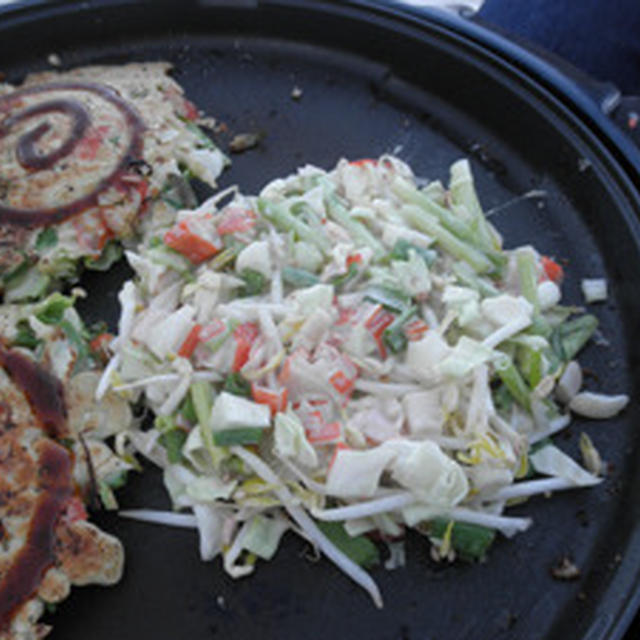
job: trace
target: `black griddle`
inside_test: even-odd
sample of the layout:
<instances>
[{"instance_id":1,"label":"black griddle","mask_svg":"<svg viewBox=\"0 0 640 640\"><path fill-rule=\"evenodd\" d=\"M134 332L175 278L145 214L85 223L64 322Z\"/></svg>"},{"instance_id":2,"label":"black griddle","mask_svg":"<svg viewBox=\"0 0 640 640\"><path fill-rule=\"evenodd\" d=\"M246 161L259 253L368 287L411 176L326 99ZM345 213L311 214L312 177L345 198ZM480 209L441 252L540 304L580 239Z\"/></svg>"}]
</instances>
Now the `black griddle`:
<instances>
[{"instance_id":1,"label":"black griddle","mask_svg":"<svg viewBox=\"0 0 640 640\"><path fill-rule=\"evenodd\" d=\"M521 48L480 27L445 13L413 11L375 0L364 2L204 0L184 2L99 0L87 2L28 2L0 12L0 61L8 81L18 81L29 71L47 68L47 54L58 53L65 69L85 64L156 60L173 61L176 77L196 104L228 126L229 135L259 131L264 137L258 148L236 157L220 185L238 184L247 193L307 162L330 168L340 157L361 158L394 151L423 176L446 179L449 163L462 156L470 156L481 200L510 247L529 242L566 265L565 302L581 304L580 278L606 275L610 284L610 300L592 308L601 321L602 338L585 349L580 361L596 375L586 386L638 397L640 348L635 334L640 324L640 155L578 84ZM96 514L98 523L121 538L127 551L126 576L117 588L78 588L49 620L54 626L52 640L208 639L241 640L353 639L382 640L622 639L640 599L640 489L637 400L621 417L603 423L577 419L556 441L574 456L581 430L590 435L611 468L605 483L594 489L563 493L509 510L534 517L535 526L512 540L498 539L486 564L442 566L430 561L427 542L415 534L407 536L407 568L372 571L385 597L385 609L377 611L366 596L327 561L313 561L305 543L288 534L274 561L260 564L252 577L235 582L224 574L219 560L206 564L199 562L196 533L121 520L112 514ZM116 290L128 271L122 266L107 274L90 274L82 281L91 294L82 311L88 321L117 318ZM157 472L134 476L119 496L122 508L169 506ZM548 570L566 555L582 570L577 582L557 582ZM545 191L544 197L507 202L531 190ZM301 99L292 99L293 87L302 89Z\"/></svg>"}]
</instances>

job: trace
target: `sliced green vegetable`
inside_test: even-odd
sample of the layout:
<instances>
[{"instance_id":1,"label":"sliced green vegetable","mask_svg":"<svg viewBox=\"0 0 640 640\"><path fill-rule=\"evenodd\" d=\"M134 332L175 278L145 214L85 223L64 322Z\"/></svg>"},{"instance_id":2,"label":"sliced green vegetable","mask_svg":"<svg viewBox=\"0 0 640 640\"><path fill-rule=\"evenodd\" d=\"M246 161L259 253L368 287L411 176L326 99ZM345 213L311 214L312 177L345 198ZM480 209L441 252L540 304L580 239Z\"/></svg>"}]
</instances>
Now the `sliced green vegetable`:
<instances>
[{"instance_id":1,"label":"sliced green vegetable","mask_svg":"<svg viewBox=\"0 0 640 640\"><path fill-rule=\"evenodd\" d=\"M229 246L215 256L209 263L209 267L214 270L219 270L223 268L229 264L234 261L240 250L238 246Z\"/></svg>"},{"instance_id":2,"label":"sliced green vegetable","mask_svg":"<svg viewBox=\"0 0 640 640\"><path fill-rule=\"evenodd\" d=\"M104 478L104 482L112 489L119 489L125 486L127 482L128 478L128 470L122 470L110 474Z\"/></svg>"},{"instance_id":3,"label":"sliced green vegetable","mask_svg":"<svg viewBox=\"0 0 640 640\"><path fill-rule=\"evenodd\" d=\"M104 508L109 511L113 511L118 509L118 505L113 489L103 480L99 480L97 484L98 488L98 494L101 502Z\"/></svg>"},{"instance_id":4,"label":"sliced green vegetable","mask_svg":"<svg viewBox=\"0 0 640 640\"><path fill-rule=\"evenodd\" d=\"M176 422L172 416L156 416L154 420L154 426L160 433L164 433L170 431L176 427Z\"/></svg>"},{"instance_id":5,"label":"sliced green vegetable","mask_svg":"<svg viewBox=\"0 0 640 640\"><path fill-rule=\"evenodd\" d=\"M42 344L42 340L37 338L35 333L26 319L22 319L16 324L17 333L13 340L13 345L26 348L33 350Z\"/></svg>"},{"instance_id":6,"label":"sliced green vegetable","mask_svg":"<svg viewBox=\"0 0 640 640\"><path fill-rule=\"evenodd\" d=\"M214 390L210 383L203 381L195 381L190 387L190 395L197 418L198 422L205 431L210 431L209 424L214 395Z\"/></svg>"},{"instance_id":7,"label":"sliced green vegetable","mask_svg":"<svg viewBox=\"0 0 640 640\"><path fill-rule=\"evenodd\" d=\"M494 540L496 535L495 530L478 525L473 524L456 522L453 526L451 534L451 545L460 559L467 561L478 561L483 559ZM429 522L429 534L435 538L441 539L444 536L450 521L443 518L437 518Z\"/></svg>"},{"instance_id":8,"label":"sliced green vegetable","mask_svg":"<svg viewBox=\"0 0 640 640\"><path fill-rule=\"evenodd\" d=\"M453 264L451 269L462 284L479 292L482 296L489 297L498 295L499 291L487 278L480 276L475 272L467 262L460 261Z\"/></svg>"},{"instance_id":9,"label":"sliced green vegetable","mask_svg":"<svg viewBox=\"0 0 640 640\"><path fill-rule=\"evenodd\" d=\"M22 271L21 270L19 275L10 278L7 282L5 287L4 298L5 302L16 302L28 300L34 300L42 297L48 289L50 282L50 277L42 273L35 266Z\"/></svg>"},{"instance_id":10,"label":"sliced green vegetable","mask_svg":"<svg viewBox=\"0 0 640 640\"><path fill-rule=\"evenodd\" d=\"M187 280L191 282L194 278L189 260L176 251L163 244L163 246L155 247L148 250L147 255L151 261L174 270Z\"/></svg>"},{"instance_id":11,"label":"sliced green vegetable","mask_svg":"<svg viewBox=\"0 0 640 640\"><path fill-rule=\"evenodd\" d=\"M75 348L77 354L77 358L74 366L74 370L81 370L86 362L90 355L89 347L86 339L71 321L64 318L57 324L63 331L70 344Z\"/></svg>"},{"instance_id":12,"label":"sliced green vegetable","mask_svg":"<svg viewBox=\"0 0 640 640\"><path fill-rule=\"evenodd\" d=\"M48 325L59 325L63 318L67 309L72 307L74 303L74 299L59 293L53 293L35 313L35 317L41 322Z\"/></svg>"},{"instance_id":13,"label":"sliced green vegetable","mask_svg":"<svg viewBox=\"0 0 640 640\"><path fill-rule=\"evenodd\" d=\"M222 389L236 395L248 398L251 398L251 384L244 378L240 372L233 372L227 376Z\"/></svg>"},{"instance_id":14,"label":"sliced green vegetable","mask_svg":"<svg viewBox=\"0 0 640 640\"><path fill-rule=\"evenodd\" d=\"M275 204L264 198L258 198L258 210L281 231L293 231L296 236L300 239L315 245L325 254L329 253L331 246L328 238L325 233L320 233L315 229L291 213L286 203L279 204Z\"/></svg>"},{"instance_id":15,"label":"sliced green vegetable","mask_svg":"<svg viewBox=\"0 0 640 640\"><path fill-rule=\"evenodd\" d=\"M367 288L364 299L381 305L388 310L400 313L404 313L410 306L411 298L403 292L397 289L381 285L373 285Z\"/></svg>"},{"instance_id":16,"label":"sliced green vegetable","mask_svg":"<svg viewBox=\"0 0 640 640\"><path fill-rule=\"evenodd\" d=\"M518 350L518 364L520 369L524 374L530 387L535 388L543 377L543 365L542 352L528 347L520 347Z\"/></svg>"},{"instance_id":17,"label":"sliced green vegetable","mask_svg":"<svg viewBox=\"0 0 640 640\"><path fill-rule=\"evenodd\" d=\"M344 286L356 278L360 274L360 269L356 262L352 262L348 267L347 272L343 274L339 275L333 277L330 282L334 287L339 288Z\"/></svg>"},{"instance_id":18,"label":"sliced green vegetable","mask_svg":"<svg viewBox=\"0 0 640 640\"><path fill-rule=\"evenodd\" d=\"M45 249L51 248L57 245L58 241L58 235L56 227L51 226L44 229L37 235L35 246L36 250L41 251Z\"/></svg>"},{"instance_id":19,"label":"sliced green vegetable","mask_svg":"<svg viewBox=\"0 0 640 640\"><path fill-rule=\"evenodd\" d=\"M505 385L501 383L492 393L492 396L495 407L503 414L509 414L515 401L513 397Z\"/></svg>"},{"instance_id":20,"label":"sliced green vegetable","mask_svg":"<svg viewBox=\"0 0 640 640\"><path fill-rule=\"evenodd\" d=\"M573 359L587 343L595 331L598 325L598 321L595 316L587 314L565 322L554 329L550 340L552 348L556 354L562 361L567 362Z\"/></svg>"},{"instance_id":21,"label":"sliced green vegetable","mask_svg":"<svg viewBox=\"0 0 640 640\"><path fill-rule=\"evenodd\" d=\"M495 367L497 374L509 392L517 403L529 412L531 407L530 389L510 357L505 354L494 361Z\"/></svg>"},{"instance_id":22,"label":"sliced green vegetable","mask_svg":"<svg viewBox=\"0 0 640 640\"><path fill-rule=\"evenodd\" d=\"M197 423L197 417L191 395L188 393L180 408L180 413L189 423L193 424Z\"/></svg>"},{"instance_id":23,"label":"sliced green vegetable","mask_svg":"<svg viewBox=\"0 0 640 640\"><path fill-rule=\"evenodd\" d=\"M201 437L213 461L216 461L219 457L213 438L210 424L211 412L215 393L211 384L205 381L195 381L190 387L189 391L197 418Z\"/></svg>"},{"instance_id":24,"label":"sliced green vegetable","mask_svg":"<svg viewBox=\"0 0 640 640\"><path fill-rule=\"evenodd\" d=\"M432 236L441 247L455 258L469 263L477 273L489 273L495 271L495 266L482 251L462 240L439 224L438 220L416 206L406 206L401 208L401 214L416 228Z\"/></svg>"},{"instance_id":25,"label":"sliced green vegetable","mask_svg":"<svg viewBox=\"0 0 640 640\"><path fill-rule=\"evenodd\" d=\"M161 192L161 199L171 207L178 210L183 209L191 209L197 206L198 202L197 198L188 180L181 175L177 174L168 174L165 184Z\"/></svg>"},{"instance_id":26,"label":"sliced green vegetable","mask_svg":"<svg viewBox=\"0 0 640 640\"><path fill-rule=\"evenodd\" d=\"M253 269L245 268L240 274L241 279L246 283L238 289L238 297L246 297L259 295L264 290L266 283L266 279L263 274Z\"/></svg>"},{"instance_id":27,"label":"sliced green vegetable","mask_svg":"<svg viewBox=\"0 0 640 640\"><path fill-rule=\"evenodd\" d=\"M398 327L394 328L389 328L384 331L382 340L385 346L393 353L401 353L407 346L408 340L402 327Z\"/></svg>"},{"instance_id":28,"label":"sliced green vegetable","mask_svg":"<svg viewBox=\"0 0 640 640\"><path fill-rule=\"evenodd\" d=\"M430 267L435 261L437 257L437 252L433 250L420 247L404 239L398 239L394 245L389 255L390 260L409 260L409 251L414 250L425 262Z\"/></svg>"},{"instance_id":29,"label":"sliced green vegetable","mask_svg":"<svg viewBox=\"0 0 640 640\"><path fill-rule=\"evenodd\" d=\"M529 250L522 250L518 252L516 260L517 264L517 268L521 294L534 306L534 313L538 314L540 308L537 289L538 283L538 272L533 251Z\"/></svg>"},{"instance_id":30,"label":"sliced green vegetable","mask_svg":"<svg viewBox=\"0 0 640 640\"><path fill-rule=\"evenodd\" d=\"M526 333L537 335L550 339L552 328L548 320L540 314L535 314L532 319L532 323L525 332Z\"/></svg>"},{"instance_id":31,"label":"sliced green vegetable","mask_svg":"<svg viewBox=\"0 0 640 640\"><path fill-rule=\"evenodd\" d=\"M420 189L425 195L438 204L442 206L446 206L447 192L444 187L444 186L440 180L435 180L430 182L424 187Z\"/></svg>"},{"instance_id":32,"label":"sliced green vegetable","mask_svg":"<svg viewBox=\"0 0 640 640\"><path fill-rule=\"evenodd\" d=\"M84 259L84 264L87 269L98 271L106 271L112 267L122 256L123 252L121 245L115 241L110 241L105 246L100 256L96 259L88 258Z\"/></svg>"},{"instance_id":33,"label":"sliced green vegetable","mask_svg":"<svg viewBox=\"0 0 640 640\"><path fill-rule=\"evenodd\" d=\"M287 266L282 269L282 278L285 283L297 288L303 288L312 286L319 283L320 279L314 274L304 269L296 268Z\"/></svg>"},{"instance_id":34,"label":"sliced green vegetable","mask_svg":"<svg viewBox=\"0 0 640 640\"><path fill-rule=\"evenodd\" d=\"M345 530L343 523L339 522L316 521L317 526L332 543L353 561L360 566L367 568L378 564L380 560L379 551L375 544L368 538L364 536L359 536L351 537Z\"/></svg>"},{"instance_id":35,"label":"sliced green vegetable","mask_svg":"<svg viewBox=\"0 0 640 640\"><path fill-rule=\"evenodd\" d=\"M183 119L184 124L186 128L196 136L199 142L202 147L207 148L211 150L219 150L215 144L203 130L197 124L192 121L187 119Z\"/></svg>"},{"instance_id":36,"label":"sliced green vegetable","mask_svg":"<svg viewBox=\"0 0 640 640\"><path fill-rule=\"evenodd\" d=\"M391 188L394 193L408 203L414 204L431 216L435 217L443 227L447 229L457 237L462 240L470 241L472 238L472 231L468 224L460 218L455 216L451 211L439 205L426 194L420 191L403 178L397 177L393 182Z\"/></svg>"},{"instance_id":37,"label":"sliced green vegetable","mask_svg":"<svg viewBox=\"0 0 640 640\"><path fill-rule=\"evenodd\" d=\"M417 312L417 307L411 306L404 310L383 333L383 342L392 353L400 353L406 348L408 341L405 331L405 325Z\"/></svg>"},{"instance_id":38,"label":"sliced green vegetable","mask_svg":"<svg viewBox=\"0 0 640 640\"><path fill-rule=\"evenodd\" d=\"M264 434L264 428L246 427L248 428L236 428L213 432L213 441L216 446L226 446L247 445L258 444Z\"/></svg>"},{"instance_id":39,"label":"sliced green vegetable","mask_svg":"<svg viewBox=\"0 0 640 640\"><path fill-rule=\"evenodd\" d=\"M26 273L28 269L32 266L32 262L27 257L23 255L23 259L20 263L6 267L7 270L2 273L2 281L6 284L15 279L19 278Z\"/></svg>"},{"instance_id":40,"label":"sliced green vegetable","mask_svg":"<svg viewBox=\"0 0 640 640\"><path fill-rule=\"evenodd\" d=\"M477 195L469 162L465 160L461 160L451 165L450 176L450 193L453 205L463 206L471 220L470 225L477 237L480 245L488 249L500 249L498 238L492 231L491 227L484 214Z\"/></svg>"},{"instance_id":41,"label":"sliced green vegetable","mask_svg":"<svg viewBox=\"0 0 640 640\"><path fill-rule=\"evenodd\" d=\"M383 245L365 225L365 224L350 214L349 210L342 204L336 195L333 193L327 196L325 200L329 216L345 227L355 242L357 247L369 247L373 252L374 258L379 259L385 254L385 249Z\"/></svg>"},{"instance_id":42,"label":"sliced green vegetable","mask_svg":"<svg viewBox=\"0 0 640 640\"><path fill-rule=\"evenodd\" d=\"M163 433L162 434L159 439L160 443L166 450L168 460L170 464L177 464L181 462L183 458L182 453L182 449L186 440L188 435L186 431L177 427Z\"/></svg>"},{"instance_id":43,"label":"sliced green vegetable","mask_svg":"<svg viewBox=\"0 0 640 640\"><path fill-rule=\"evenodd\" d=\"M478 232L478 224L472 226L448 209L441 206L427 195L417 189L403 178L397 177L393 182L391 186L392 191L406 202L412 204L424 214L423 219L428 222L428 219L441 225L441 229L449 233L461 242L472 245L482 252L493 265L490 270L494 267L501 268L506 264L506 258L503 253L494 248L492 244L488 244L483 234ZM437 237L436 233L423 229L435 237ZM421 217L417 211L414 217L419 218ZM443 244L442 236L438 241ZM447 249L452 253L451 249Z\"/></svg>"}]
</instances>

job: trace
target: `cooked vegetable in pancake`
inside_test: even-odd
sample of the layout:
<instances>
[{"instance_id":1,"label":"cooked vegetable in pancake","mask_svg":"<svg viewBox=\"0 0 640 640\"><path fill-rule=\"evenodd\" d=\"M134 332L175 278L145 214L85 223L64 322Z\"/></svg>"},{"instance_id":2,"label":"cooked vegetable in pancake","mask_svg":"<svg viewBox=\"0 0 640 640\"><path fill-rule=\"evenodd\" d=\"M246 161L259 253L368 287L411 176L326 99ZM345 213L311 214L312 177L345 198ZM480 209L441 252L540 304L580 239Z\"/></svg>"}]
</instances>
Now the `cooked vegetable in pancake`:
<instances>
[{"instance_id":1,"label":"cooked vegetable in pancake","mask_svg":"<svg viewBox=\"0 0 640 640\"><path fill-rule=\"evenodd\" d=\"M164 63L79 68L65 73L49 72L30 75L21 87L0 86L0 288L8 301L37 299L60 281L75 279L80 262L89 268L105 270L120 256L119 241L133 239L144 221L153 226L154 216L170 219L182 204L179 198L168 198L184 170L213 186L227 160L198 126L199 112L185 97L180 86L167 75L171 65Z\"/></svg>"}]
</instances>

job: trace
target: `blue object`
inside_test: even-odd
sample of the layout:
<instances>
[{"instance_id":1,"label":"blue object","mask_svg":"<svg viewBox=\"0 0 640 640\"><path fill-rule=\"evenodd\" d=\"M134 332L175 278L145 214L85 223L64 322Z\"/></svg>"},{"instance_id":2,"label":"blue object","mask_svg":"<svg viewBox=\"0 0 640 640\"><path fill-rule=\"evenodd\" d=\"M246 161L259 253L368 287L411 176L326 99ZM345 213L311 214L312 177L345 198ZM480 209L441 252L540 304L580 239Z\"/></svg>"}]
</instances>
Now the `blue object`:
<instances>
[{"instance_id":1,"label":"blue object","mask_svg":"<svg viewBox=\"0 0 640 640\"><path fill-rule=\"evenodd\" d=\"M487 0L477 16L482 20L495 25L512 35L519 36L541 46L566 59L599 80L613 82L625 93L640 94L640 0Z\"/></svg>"}]
</instances>

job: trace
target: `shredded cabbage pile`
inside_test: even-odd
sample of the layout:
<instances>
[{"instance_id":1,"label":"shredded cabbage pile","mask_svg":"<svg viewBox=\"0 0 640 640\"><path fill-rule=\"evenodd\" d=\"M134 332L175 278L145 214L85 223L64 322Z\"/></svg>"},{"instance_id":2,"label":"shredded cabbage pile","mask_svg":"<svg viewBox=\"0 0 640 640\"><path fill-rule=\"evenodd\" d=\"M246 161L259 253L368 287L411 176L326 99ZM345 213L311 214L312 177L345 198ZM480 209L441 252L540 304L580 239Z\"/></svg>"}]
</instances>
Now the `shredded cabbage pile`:
<instances>
[{"instance_id":1,"label":"shredded cabbage pile","mask_svg":"<svg viewBox=\"0 0 640 640\"><path fill-rule=\"evenodd\" d=\"M271 181L256 198L229 189L192 210L180 210L174 224L149 235L138 251L126 253L136 277L119 292L122 311L111 359L98 388L98 397L111 389L132 402L143 401L156 415L153 428L131 430L125 450L142 454L161 467L175 512L133 510L121 515L198 529L203 560L222 555L225 571L236 578L253 572L257 558L271 559L288 529L307 539L382 605L380 592L365 568L376 561L378 549L366 534L390 543L389 567L399 566L404 555L398 544L408 526L430 538L434 557L482 559L498 532L509 537L530 527L531 519L504 514L510 504L538 494L599 484L602 465L592 441L585 442L585 469L549 439L570 423L570 410L591 417L611 417L624 408L629 398L580 391L583 377L575 358L597 327L596 318L560 304L562 267L529 245L505 250L500 235L482 213L467 160L454 163L448 188L436 181L424 185L400 159L385 155L377 160L342 161L330 172L308 165L287 178Z\"/></svg>"}]
</instances>

